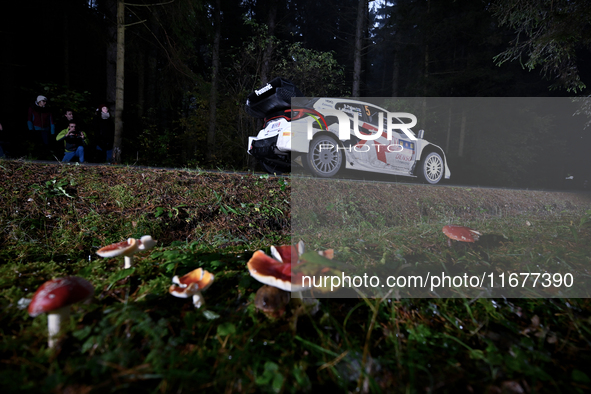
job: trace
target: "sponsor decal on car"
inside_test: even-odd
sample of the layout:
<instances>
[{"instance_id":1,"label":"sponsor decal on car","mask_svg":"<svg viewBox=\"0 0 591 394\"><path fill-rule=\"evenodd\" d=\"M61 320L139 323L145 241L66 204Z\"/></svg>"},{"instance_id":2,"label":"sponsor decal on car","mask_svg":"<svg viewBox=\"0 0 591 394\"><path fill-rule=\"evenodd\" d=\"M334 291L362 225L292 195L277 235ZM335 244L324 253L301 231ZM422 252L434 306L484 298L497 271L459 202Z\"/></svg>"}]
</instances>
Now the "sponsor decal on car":
<instances>
[{"instance_id":1,"label":"sponsor decal on car","mask_svg":"<svg viewBox=\"0 0 591 394\"><path fill-rule=\"evenodd\" d=\"M353 115L361 115L361 110L360 108L356 106L353 106L346 104L343 105L337 108L339 110L345 113L347 113Z\"/></svg>"},{"instance_id":2,"label":"sponsor decal on car","mask_svg":"<svg viewBox=\"0 0 591 394\"><path fill-rule=\"evenodd\" d=\"M398 142L399 145L404 149L410 150L412 154L413 153L414 154L415 147L415 143L408 141L400 139Z\"/></svg>"},{"instance_id":3,"label":"sponsor decal on car","mask_svg":"<svg viewBox=\"0 0 591 394\"><path fill-rule=\"evenodd\" d=\"M267 83L267 85L262 88L258 90L255 90L255 94L258 96L259 96L264 93L268 91L273 88L272 87L271 84Z\"/></svg>"}]
</instances>

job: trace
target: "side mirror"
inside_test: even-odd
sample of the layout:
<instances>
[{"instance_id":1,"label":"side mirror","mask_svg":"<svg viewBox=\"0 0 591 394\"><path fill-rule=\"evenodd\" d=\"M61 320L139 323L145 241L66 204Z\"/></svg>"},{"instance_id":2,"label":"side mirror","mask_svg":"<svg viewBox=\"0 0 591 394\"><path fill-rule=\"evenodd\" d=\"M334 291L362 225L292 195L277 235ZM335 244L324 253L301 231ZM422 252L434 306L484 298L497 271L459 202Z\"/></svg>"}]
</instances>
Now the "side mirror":
<instances>
[{"instance_id":1,"label":"side mirror","mask_svg":"<svg viewBox=\"0 0 591 394\"><path fill-rule=\"evenodd\" d=\"M424 130L422 129L418 131L418 139L423 139L424 134Z\"/></svg>"}]
</instances>

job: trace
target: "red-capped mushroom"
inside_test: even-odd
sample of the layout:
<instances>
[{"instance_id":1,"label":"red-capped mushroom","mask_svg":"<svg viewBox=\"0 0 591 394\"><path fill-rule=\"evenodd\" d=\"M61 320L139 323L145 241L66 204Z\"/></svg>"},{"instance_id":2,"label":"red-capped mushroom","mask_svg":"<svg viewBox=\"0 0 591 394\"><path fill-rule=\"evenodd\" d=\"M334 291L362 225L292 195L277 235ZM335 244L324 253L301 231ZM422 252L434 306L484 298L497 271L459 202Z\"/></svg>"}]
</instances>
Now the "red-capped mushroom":
<instances>
[{"instance_id":1,"label":"red-capped mushroom","mask_svg":"<svg viewBox=\"0 0 591 394\"><path fill-rule=\"evenodd\" d=\"M138 250L139 246L139 242L133 238L129 238L128 240L106 246L98 250L96 253L100 256L105 258L123 256L124 258L124 268L126 269L131 267L133 263L133 256Z\"/></svg>"},{"instance_id":2,"label":"red-capped mushroom","mask_svg":"<svg viewBox=\"0 0 591 394\"><path fill-rule=\"evenodd\" d=\"M173 284L169 289L169 293L175 297L184 298L193 297L193 303L196 308L200 308L204 303L204 299L201 292L207 289L214 282L214 275L207 271L199 267L198 269L194 270L179 278L177 275L172 278Z\"/></svg>"},{"instance_id":3,"label":"red-capped mushroom","mask_svg":"<svg viewBox=\"0 0 591 394\"><path fill-rule=\"evenodd\" d=\"M268 256L261 250L255 252L247 264L250 274L261 283L279 288L285 291L292 292L300 292L306 288L302 285L300 274L292 275L292 261L295 260L295 264L301 264L300 257L306 251L302 240L297 245L271 246L270 250L273 257ZM316 252L325 258L332 259L334 255L334 251L332 249Z\"/></svg>"},{"instance_id":4,"label":"red-capped mushroom","mask_svg":"<svg viewBox=\"0 0 591 394\"><path fill-rule=\"evenodd\" d=\"M286 246L271 247L271 253L273 257L268 256L261 250L255 252L247 264L250 273L253 277L264 285L257 290L254 303L256 308L266 313L275 317L281 316L285 311L285 307L289 302L292 289L291 267L292 253L296 255L296 260L298 255L295 247L288 245ZM300 289L293 291L300 291Z\"/></svg>"},{"instance_id":5,"label":"red-capped mushroom","mask_svg":"<svg viewBox=\"0 0 591 394\"><path fill-rule=\"evenodd\" d=\"M294 298L301 298L301 291L306 289L302 283L302 278L303 274L299 273L294 275L292 271L293 266L292 261L295 265L300 263L299 257L304 253L305 249L304 244L301 240L297 245L271 246L270 250L272 257L268 256L262 250L255 252L247 264L250 274L257 280L265 285L258 290L255 299L255 306L265 312L275 312L277 308L281 314L282 309L289 300L289 294L281 294L281 291L291 293ZM333 249L317 252L322 256L332 259L333 253ZM278 291L271 291L265 286L271 286L280 290Z\"/></svg>"},{"instance_id":6,"label":"red-capped mushroom","mask_svg":"<svg viewBox=\"0 0 591 394\"><path fill-rule=\"evenodd\" d=\"M458 241L463 242L470 242L472 243L478 240L481 233L477 231L467 227L454 225L445 225L442 230L444 234L448 237L448 245L451 246L451 239Z\"/></svg>"},{"instance_id":7,"label":"red-capped mushroom","mask_svg":"<svg viewBox=\"0 0 591 394\"><path fill-rule=\"evenodd\" d=\"M94 294L94 288L91 283L81 277L69 276L71 277L58 278L48 281L41 285L35 293L28 307L28 312L31 317L35 317L43 313L48 313L48 347L52 348L56 345L58 335L63 321L69 319L70 305L84 300L90 297Z\"/></svg>"},{"instance_id":8,"label":"red-capped mushroom","mask_svg":"<svg viewBox=\"0 0 591 394\"><path fill-rule=\"evenodd\" d=\"M291 257L286 258L287 254L284 255L285 260L278 260L267 255L262 251L260 250L255 252L247 264L250 273L255 279L264 284L272 286L289 292L296 291L300 291L304 288L296 284L292 284L292 278L291 267L292 269ZM284 251L290 246L286 247L280 247L280 250Z\"/></svg>"}]
</instances>

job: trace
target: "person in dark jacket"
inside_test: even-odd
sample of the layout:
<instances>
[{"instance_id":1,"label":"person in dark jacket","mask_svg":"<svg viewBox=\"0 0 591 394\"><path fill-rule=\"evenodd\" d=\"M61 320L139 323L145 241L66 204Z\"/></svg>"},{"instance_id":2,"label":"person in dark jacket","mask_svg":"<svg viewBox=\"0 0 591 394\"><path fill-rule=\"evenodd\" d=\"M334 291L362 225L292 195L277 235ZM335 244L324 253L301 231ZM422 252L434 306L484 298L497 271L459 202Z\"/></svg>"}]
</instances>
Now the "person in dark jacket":
<instances>
[{"instance_id":1,"label":"person in dark jacket","mask_svg":"<svg viewBox=\"0 0 591 394\"><path fill-rule=\"evenodd\" d=\"M96 142L96 157L98 158L102 157L108 164L112 162L114 135L114 122L110 115L108 107L105 105L100 105L94 119L94 127Z\"/></svg>"},{"instance_id":2,"label":"person in dark jacket","mask_svg":"<svg viewBox=\"0 0 591 394\"><path fill-rule=\"evenodd\" d=\"M28 113L28 118L27 122L28 128L33 134L33 142L37 145L41 145L45 151L44 153L38 148L38 154L45 155L50 154L49 135L55 135L55 125L51 111L47 106L47 99L45 96L39 95L35 101L35 105L30 107Z\"/></svg>"},{"instance_id":3,"label":"person in dark jacket","mask_svg":"<svg viewBox=\"0 0 591 394\"><path fill-rule=\"evenodd\" d=\"M61 131L56 138L57 141L64 140L65 152L62 162L70 162L73 158L77 157L80 163L84 163L84 148L88 145L88 141L85 135L85 133L76 129L76 122L72 121L68 124L68 128Z\"/></svg>"}]
</instances>

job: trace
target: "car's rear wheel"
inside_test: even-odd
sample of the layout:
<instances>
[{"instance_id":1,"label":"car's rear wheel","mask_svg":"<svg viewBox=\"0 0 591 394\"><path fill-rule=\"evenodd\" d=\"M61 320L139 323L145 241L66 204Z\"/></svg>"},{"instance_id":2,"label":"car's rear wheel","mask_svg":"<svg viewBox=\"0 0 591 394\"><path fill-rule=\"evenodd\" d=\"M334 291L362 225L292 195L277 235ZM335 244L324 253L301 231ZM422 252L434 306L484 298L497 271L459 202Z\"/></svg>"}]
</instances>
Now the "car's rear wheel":
<instances>
[{"instance_id":1,"label":"car's rear wheel","mask_svg":"<svg viewBox=\"0 0 591 394\"><path fill-rule=\"evenodd\" d=\"M441 155L435 152L431 152L421 161L419 167L419 171L417 175L420 180L427 183L432 184L436 184L443 178L444 172L444 163Z\"/></svg>"},{"instance_id":2,"label":"car's rear wheel","mask_svg":"<svg viewBox=\"0 0 591 394\"><path fill-rule=\"evenodd\" d=\"M327 178L335 176L341 169L343 162L343 153L338 149L339 145L335 138L327 135L321 135L311 142L309 151L304 161L307 169L316 177Z\"/></svg>"}]
</instances>

